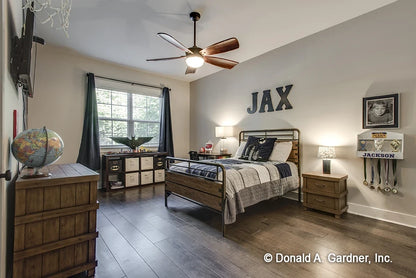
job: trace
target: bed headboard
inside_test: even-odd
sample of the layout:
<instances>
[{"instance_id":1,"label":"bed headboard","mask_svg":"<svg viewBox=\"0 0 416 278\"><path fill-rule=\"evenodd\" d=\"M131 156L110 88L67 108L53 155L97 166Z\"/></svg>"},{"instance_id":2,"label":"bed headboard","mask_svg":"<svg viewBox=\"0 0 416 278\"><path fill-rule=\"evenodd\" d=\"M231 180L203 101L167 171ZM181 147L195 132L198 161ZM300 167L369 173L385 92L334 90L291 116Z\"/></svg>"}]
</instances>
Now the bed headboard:
<instances>
[{"instance_id":1,"label":"bed headboard","mask_svg":"<svg viewBox=\"0 0 416 278\"><path fill-rule=\"evenodd\" d=\"M252 136L266 138L277 138L278 142L288 141L292 141L292 150L289 156L288 160L296 164L299 170L300 168L300 149L299 145L300 135L300 131L297 129L271 129L269 130L257 130L241 131L239 134L239 145L242 141L246 141L249 136Z\"/></svg>"}]
</instances>

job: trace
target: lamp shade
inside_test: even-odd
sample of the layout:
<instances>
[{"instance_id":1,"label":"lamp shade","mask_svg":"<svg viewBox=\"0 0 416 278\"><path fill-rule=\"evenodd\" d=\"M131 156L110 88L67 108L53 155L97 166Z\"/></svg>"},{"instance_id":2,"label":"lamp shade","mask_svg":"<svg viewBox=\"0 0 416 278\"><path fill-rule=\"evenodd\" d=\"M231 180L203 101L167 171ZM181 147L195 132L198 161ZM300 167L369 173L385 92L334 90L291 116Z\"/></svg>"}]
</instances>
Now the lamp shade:
<instances>
[{"instance_id":1,"label":"lamp shade","mask_svg":"<svg viewBox=\"0 0 416 278\"><path fill-rule=\"evenodd\" d=\"M231 126L220 126L215 128L215 136L218 137L222 138L231 137L233 136L233 127Z\"/></svg>"},{"instance_id":2,"label":"lamp shade","mask_svg":"<svg viewBox=\"0 0 416 278\"><path fill-rule=\"evenodd\" d=\"M185 61L188 66L192 68L197 68L201 67L204 63L204 60L200 54L190 54L192 55L188 55Z\"/></svg>"},{"instance_id":3,"label":"lamp shade","mask_svg":"<svg viewBox=\"0 0 416 278\"><path fill-rule=\"evenodd\" d=\"M331 146L320 146L318 150L318 157L324 159L329 159L334 158L336 157L335 152L335 147Z\"/></svg>"}]
</instances>

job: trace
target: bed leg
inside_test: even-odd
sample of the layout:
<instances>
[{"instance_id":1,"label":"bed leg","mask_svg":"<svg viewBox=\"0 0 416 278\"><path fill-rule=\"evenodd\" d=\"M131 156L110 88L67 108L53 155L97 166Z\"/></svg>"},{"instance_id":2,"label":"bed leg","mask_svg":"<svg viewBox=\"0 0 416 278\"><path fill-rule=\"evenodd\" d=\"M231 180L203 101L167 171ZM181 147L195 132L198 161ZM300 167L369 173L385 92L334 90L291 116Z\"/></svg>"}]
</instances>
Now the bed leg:
<instances>
[{"instance_id":1,"label":"bed leg","mask_svg":"<svg viewBox=\"0 0 416 278\"><path fill-rule=\"evenodd\" d=\"M224 238L225 236L225 224L224 219L225 221L224 216L224 212L222 215L222 234Z\"/></svg>"},{"instance_id":2,"label":"bed leg","mask_svg":"<svg viewBox=\"0 0 416 278\"><path fill-rule=\"evenodd\" d=\"M165 207L168 207L167 199L170 195L171 193L169 191L165 191Z\"/></svg>"}]
</instances>

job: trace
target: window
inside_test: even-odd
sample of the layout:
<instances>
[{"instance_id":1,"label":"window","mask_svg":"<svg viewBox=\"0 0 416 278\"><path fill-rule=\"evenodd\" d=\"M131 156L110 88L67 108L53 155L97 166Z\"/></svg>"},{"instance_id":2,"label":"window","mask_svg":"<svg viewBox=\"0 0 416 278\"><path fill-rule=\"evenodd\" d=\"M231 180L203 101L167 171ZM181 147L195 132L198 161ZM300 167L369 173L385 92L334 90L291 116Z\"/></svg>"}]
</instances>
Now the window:
<instances>
[{"instance_id":1,"label":"window","mask_svg":"<svg viewBox=\"0 0 416 278\"><path fill-rule=\"evenodd\" d=\"M100 88L96 88L97 104L99 123L100 146L105 147L110 147L119 146L109 137L153 137L153 139L144 146L157 146L159 142L159 135L161 99L159 97L151 96Z\"/></svg>"}]
</instances>

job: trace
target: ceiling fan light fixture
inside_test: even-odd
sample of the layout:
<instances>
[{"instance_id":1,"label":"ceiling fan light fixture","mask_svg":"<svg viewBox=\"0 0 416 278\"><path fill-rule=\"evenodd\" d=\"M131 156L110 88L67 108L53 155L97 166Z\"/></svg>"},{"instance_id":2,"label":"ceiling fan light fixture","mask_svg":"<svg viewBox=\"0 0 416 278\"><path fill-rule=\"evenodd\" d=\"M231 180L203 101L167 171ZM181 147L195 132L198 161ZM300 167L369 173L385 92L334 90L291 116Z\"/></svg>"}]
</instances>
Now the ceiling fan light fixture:
<instances>
[{"instance_id":1,"label":"ceiling fan light fixture","mask_svg":"<svg viewBox=\"0 0 416 278\"><path fill-rule=\"evenodd\" d=\"M189 67L194 68L199 68L204 64L204 60L201 55L195 54L191 54L193 55L188 55L186 58L186 63Z\"/></svg>"}]
</instances>

